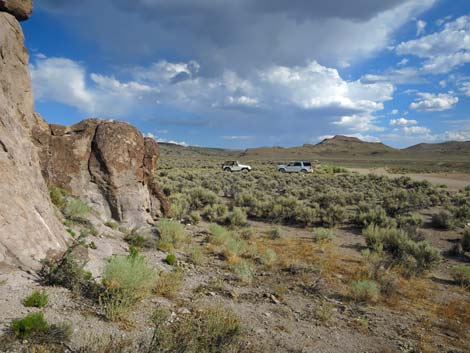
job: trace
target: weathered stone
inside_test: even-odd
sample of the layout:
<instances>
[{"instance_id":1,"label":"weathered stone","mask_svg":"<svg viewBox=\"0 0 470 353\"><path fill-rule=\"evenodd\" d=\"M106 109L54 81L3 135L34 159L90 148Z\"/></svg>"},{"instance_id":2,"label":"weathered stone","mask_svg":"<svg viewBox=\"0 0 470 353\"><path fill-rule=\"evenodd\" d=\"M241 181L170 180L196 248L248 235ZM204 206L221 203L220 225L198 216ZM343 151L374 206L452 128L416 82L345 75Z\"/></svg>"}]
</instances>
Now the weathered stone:
<instances>
[{"instance_id":1,"label":"weathered stone","mask_svg":"<svg viewBox=\"0 0 470 353\"><path fill-rule=\"evenodd\" d=\"M36 113L37 124L33 130L34 141L40 150L41 167L44 177L49 183L66 189L76 196L88 201L93 209L105 219L112 219L133 226L140 226L147 223L153 223L153 219L169 212L168 201L154 180L154 173L159 154L158 145L153 139L144 138L138 130L128 123L101 119L88 119L72 126L49 125Z\"/></svg>"},{"instance_id":2,"label":"weathered stone","mask_svg":"<svg viewBox=\"0 0 470 353\"><path fill-rule=\"evenodd\" d=\"M19 20L25 20L29 18L32 12L33 7L32 0L0 0L0 11L8 12L14 16Z\"/></svg>"},{"instance_id":3,"label":"weathered stone","mask_svg":"<svg viewBox=\"0 0 470 353\"><path fill-rule=\"evenodd\" d=\"M0 12L0 261L13 265L22 265L28 267L38 267L38 261L46 256L49 252L60 251L66 247L67 234L55 215L49 199L47 187L41 174L37 152L31 141L30 133L33 122L33 105L32 90L28 68L28 54L25 49L22 30L17 20L8 13ZM10 1L0 1L2 8L7 5L15 3Z\"/></svg>"}]
</instances>

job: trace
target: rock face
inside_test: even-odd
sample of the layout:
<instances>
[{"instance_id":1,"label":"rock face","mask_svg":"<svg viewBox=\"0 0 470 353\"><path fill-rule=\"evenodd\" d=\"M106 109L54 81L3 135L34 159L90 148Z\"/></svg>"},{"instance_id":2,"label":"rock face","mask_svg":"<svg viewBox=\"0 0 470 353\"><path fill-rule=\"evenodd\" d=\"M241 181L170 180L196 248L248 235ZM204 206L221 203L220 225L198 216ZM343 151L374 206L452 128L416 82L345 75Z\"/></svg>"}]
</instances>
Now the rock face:
<instances>
[{"instance_id":1,"label":"rock face","mask_svg":"<svg viewBox=\"0 0 470 353\"><path fill-rule=\"evenodd\" d=\"M159 154L158 145L153 139L143 137L139 131L129 123L98 119L88 119L69 127L60 125L49 125L36 113L37 122L33 130L34 143L39 147L42 173L48 183L64 188L76 196L86 200L90 205L105 221L111 219L125 223L129 226L139 226L152 222L158 216L166 215L169 211L168 201L154 180L153 174Z\"/></svg>"},{"instance_id":2,"label":"rock face","mask_svg":"<svg viewBox=\"0 0 470 353\"><path fill-rule=\"evenodd\" d=\"M49 197L47 188L41 173L37 152L31 140L30 132L34 123L32 90L28 68L28 55L24 46L24 39L20 25L13 15L20 16L19 9L26 9L31 6L31 1L8 1L0 0L0 9L12 9L13 14L0 11L0 261L12 265L23 265L29 267L36 267L39 260L45 257L49 251L62 251L66 246L67 235L54 213Z\"/></svg>"},{"instance_id":3,"label":"rock face","mask_svg":"<svg viewBox=\"0 0 470 353\"><path fill-rule=\"evenodd\" d=\"M0 11L4 11L9 13L15 16L19 21L28 19L32 12L33 7L32 4L32 0L0 0Z\"/></svg>"}]
</instances>

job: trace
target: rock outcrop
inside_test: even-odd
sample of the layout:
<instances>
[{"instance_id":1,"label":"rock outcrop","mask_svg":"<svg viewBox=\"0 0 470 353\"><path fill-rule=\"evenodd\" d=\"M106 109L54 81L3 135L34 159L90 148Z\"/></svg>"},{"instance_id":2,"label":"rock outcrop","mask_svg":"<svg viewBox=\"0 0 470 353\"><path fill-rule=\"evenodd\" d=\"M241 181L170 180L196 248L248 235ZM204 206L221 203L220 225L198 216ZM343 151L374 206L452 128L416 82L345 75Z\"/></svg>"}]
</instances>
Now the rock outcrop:
<instances>
[{"instance_id":1,"label":"rock outcrop","mask_svg":"<svg viewBox=\"0 0 470 353\"><path fill-rule=\"evenodd\" d=\"M111 219L125 223L129 226L140 226L150 223L158 216L166 215L169 211L169 205L167 200L154 179L154 172L159 154L158 144L152 138L144 138L136 128L125 122L97 119L88 119L69 127L55 124L48 125L40 116L36 114L37 123L33 129L33 141L39 147L42 173L48 183L68 190L71 194L87 201L90 205L105 221Z\"/></svg>"},{"instance_id":2,"label":"rock outcrop","mask_svg":"<svg viewBox=\"0 0 470 353\"><path fill-rule=\"evenodd\" d=\"M15 16L22 19L29 13L32 1L10 1L0 0L0 9L10 11L13 13L0 12L0 263L30 267L36 267L39 260L45 257L49 252L63 250L66 246L67 234L56 217L48 195L48 190L42 176L36 149L31 140L30 134L34 117L32 90L28 68L28 54L25 48L22 30Z\"/></svg>"},{"instance_id":3,"label":"rock outcrop","mask_svg":"<svg viewBox=\"0 0 470 353\"><path fill-rule=\"evenodd\" d=\"M8 12L16 17L20 21L28 19L32 12L33 7L32 0L0 0L0 11Z\"/></svg>"}]
</instances>

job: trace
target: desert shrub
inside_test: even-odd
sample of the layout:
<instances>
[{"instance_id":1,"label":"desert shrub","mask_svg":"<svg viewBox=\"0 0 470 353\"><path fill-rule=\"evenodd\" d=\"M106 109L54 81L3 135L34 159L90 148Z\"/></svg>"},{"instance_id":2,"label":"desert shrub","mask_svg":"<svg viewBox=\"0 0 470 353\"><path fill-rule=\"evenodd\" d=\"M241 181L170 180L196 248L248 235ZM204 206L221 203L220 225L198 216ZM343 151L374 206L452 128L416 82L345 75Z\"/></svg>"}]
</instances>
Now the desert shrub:
<instances>
[{"instance_id":1,"label":"desert shrub","mask_svg":"<svg viewBox=\"0 0 470 353\"><path fill-rule=\"evenodd\" d=\"M145 258L137 253L134 252L126 256L123 255L111 257L104 269L102 275L102 281L107 291L116 291L125 293L131 296L135 301L148 295L155 286L156 277L157 277L155 272L147 263Z\"/></svg>"},{"instance_id":2,"label":"desert shrub","mask_svg":"<svg viewBox=\"0 0 470 353\"><path fill-rule=\"evenodd\" d=\"M265 250L264 253L261 258L261 263L269 267L274 265L277 260L277 253L273 250L268 248L268 249Z\"/></svg>"},{"instance_id":3,"label":"desert shrub","mask_svg":"<svg viewBox=\"0 0 470 353\"><path fill-rule=\"evenodd\" d=\"M124 339L116 337L107 337L99 336L97 337L92 337L87 339L86 344L80 347L73 351L73 353L133 353L134 351L132 348L132 341L128 339ZM53 353L51 352L34 352L37 353Z\"/></svg>"},{"instance_id":4,"label":"desert shrub","mask_svg":"<svg viewBox=\"0 0 470 353\"><path fill-rule=\"evenodd\" d=\"M176 256L173 254L168 254L165 259L165 262L170 265L172 266L176 264L177 260Z\"/></svg>"},{"instance_id":5,"label":"desert shrub","mask_svg":"<svg viewBox=\"0 0 470 353\"><path fill-rule=\"evenodd\" d=\"M460 285L465 287L469 287L470 285L470 266L461 264L463 265L458 265L452 268L451 271L452 276L455 282Z\"/></svg>"},{"instance_id":6,"label":"desert shrub","mask_svg":"<svg viewBox=\"0 0 470 353\"><path fill-rule=\"evenodd\" d=\"M240 237L245 240L250 240L254 236L255 232L252 227L248 227L244 228L239 231L240 233Z\"/></svg>"},{"instance_id":7,"label":"desert shrub","mask_svg":"<svg viewBox=\"0 0 470 353\"><path fill-rule=\"evenodd\" d=\"M189 203L191 210L196 210L201 209L208 205L211 206L217 203L218 198L216 194L209 190L205 189L201 187L197 187L190 192Z\"/></svg>"},{"instance_id":8,"label":"desert shrub","mask_svg":"<svg viewBox=\"0 0 470 353\"><path fill-rule=\"evenodd\" d=\"M86 261L84 260L77 259L75 255L83 245L80 242L76 241L67 250L62 257L55 259L48 258L42 261L43 265L39 273L42 283L46 285L58 285L69 289L75 292L88 292L94 290L95 285L92 279L91 273L85 270Z\"/></svg>"},{"instance_id":9,"label":"desert shrub","mask_svg":"<svg viewBox=\"0 0 470 353\"><path fill-rule=\"evenodd\" d=\"M360 280L351 282L350 287L352 297L355 301L368 302L373 302L377 301L379 297L380 291L375 281L367 280Z\"/></svg>"},{"instance_id":10,"label":"desert shrub","mask_svg":"<svg viewBox=\"0 0 470 353\"><path fill-rule=\"evenodd\" d=\"M225 258L231 262L236 262L240 256L244 253L247 248L247 244L242 240L231 236L229 237L228 237L224 245L224 248L222 252Z\"/></svg>"},{"instance_id":11,"label":"desert shrub","mask_svg":"<svg viewBox=\"0 0 470 353\"><path fill-rule=\"evenodd\" d=\"M106 224L104 225L114 230L118 230L119 226L120 225L116 222L111 220L112 221L107 221L103 224Z\"/></svg>"},{"instance_id":12,"label":"desert shrub","mask_svg":"<svg viewBox=\"0 0 470 353\"><path fill-rule=\"evenodd\" d=\"M276 228L271 228L268 232L269 237L273 240L276 240L280 238L281 236L281 231L279 227L274 227Z\"/></svg>"},{"instance_id":13,"label":"desert shrub","mask_svg":"<svg viewBox=\"0 0 470 353\"><path fill-rule=\"evenodd\" d=\"M124 239L128 244L136 248L142 248L145 246L146 242L145 238L142 235L138 234L128 234Z\"/></svg>"},{"instance_id":14,"label":"desert shrub","mask_svg":"<svg viewBox=\"0 0 470 353\"><path fill-rule=\"evenodd\" d=\"M152 353L168 353L172 352L189 353L217 353L242 352L242 349L237 349L242 333L242 327L239 319L231 309L217 305L208 307L201 308L170 322L166 320L155 322L155 329L150 351Z\"/></svg>"},{"instance_id":15,"label":"desert shrub","mask_svg":"<svg viewBox=\"0 0 470 353\"><path fill-rule=\"evenodd\" d=\"M452 214L450 212L446 211L441 211L438 213L433 215L432 218L432 223L434 227L438 229L449 230L455 228L455 221Z\"/></svg>"},{"instance_id":16,"label":"desert shrub","mask_svg":"<svg viewBox=\"0 0 470 353\"><path fill-rule=\"evenodd\" d=\"M326 208L327 209L322 209L321 212L321 221L323 225L330 228L342 223L345 219L345 212L344 208L338 205L331 205Z\"/></svg>"},{"instance_id":17,"label":"desert shrub","mask_svg":"<svg viewBox=\"0 0 470 353\"><path fill-rule=\"evenodd\" d=\"M224 222L226 219L228 212L227 206L223 204L217 204L213 205L210 205L205 207L202 211L202 216L207 220L211 222Z\"/></svg>"},{"instance_id":18,"label":"desert shrub","mask_svg":"<svg viewBox=\"0 0 470 353\"><path fill-rule=\"evenodd\" d=\"M161 250L165 251L169 251L175 248L177 249L187 241L187 235L183 225L181 223L167 219L161 219L158 224L158 228L160 232L160 238L156 246Z\"/></svg>"},{"instance_id":19,"label":"desert shrub","mask_svg":"<svg viewBox=\"0 0 470 353\"><path fill-rule=\"evenodd\" d=\"M247 218L246 214L244 210L236 206L228 216L227 219L227 223L232 227L244 226L247 222Z\"/></svg>"},{"instance_id":20,"label":"desert shrub","mask_svg":"<svg viewBox=\"0 0 470 353\"><path fill-rule=\"evenodd\" d=\"M419 274L425 271L435 268L441 261L441 256L439 250L433 247L427 241L420 241L418 242L411 240L405 231L393 227L387 228L381 228L374 225L371 225L362 232L366 239L366 243L369 248L374 251L385 251L391 254L395 260L405 268L408 274L414 273Z\"/></svg>"},{"instance_id":21,"label":"desert shrub","mask_svg":"<svg viewBox=\"0 0 470 353\"><path fill-rule=\"evenodd\" d=\"M66 218L73 220L79 220L83 217L90 213L91 209L86 202L82 201L81 199L69 197L67 200L65 207L63 208L63 212Z\"/></svg>"},{"instance_id":22,"label":"desert shrub","mask_svg":"<svg viewBox=\"0 0 470 353\"><path fill-rule=\"evenodd\" d=\"M48 295L46 291L44 291L34 290L30 295L23 300L23 305L27 307L34 307L41 308L46 306L48 302Z\"/></svg>"},{"instance_id":23,"label":"desert shrub","mask_svg":"<svg viewBox=\"0 0 470 353\"><path fill-rule=\"evenodd\" d=\"M322 321L329 321L333 314L334 305L330 303L326 302L322 302L321 304L317 305L314 309L314 315L315 319Z\"/></svg>"},{"instance_id":24,"label":"desert shrub","mask_svg":"<svg viewBox=\"0 0 470 353\"><path fill-rule=\"evenodd\" d=\"M364 227L374 224L380 226L386 226L388 222L388 217L386 211L382 207L378 206L370 209L360 208L358 209L358 213L356 217L356 222L360 225Z\"/></svg>"},{"instance_id":25,"label":"desert shrub","mask_svg":"<svg viewBox=\"0 0 470 353\"><path fill-rule=\"evenodd\" d=\"M320 220L320 209L318 205L319 204L315 204L311 206L303 205L299 205L294 211L294 215L296 222L297 223L301 225L308 226L315 224Z\"/></svg>"},{"instance_id":26,"label":"desert shrub","mask_svg":"<svg viewBox=\"0 0 470 353\"><path fill-rule=\"evenodd\" d=\"M328 241L329 241L333 240L334 236L334 234L330 229L324 228L315 228L313 231L313 238L315 242Z\"/></svg>"},{"instance_id":27,"label":"desert shrub","mask_svg":"<svg viewBox=\"0 0 470 353\"><path fill-rule=\"evenodd\" d=\"M186 251L187 258L189 262L195 265L199 266L203 265L205 261L205 257L203 252L200 246L196 245L190 245Z\"/></svg>"},{"instance_id":28,"label":"desert shrub","mask_svg":"<svg viewBox=\"0 0 470 353\"><path fill-rule=\"evenodd\" d=\"M170 272L161 272L155 288L155 293L162 296L170 299L174 299L178 294L180 290L183 283L184 276L181 270L176 269Z\"/></svg>"},{"instance_id":29,"label":"desert shrub","mask_svg":"<svg viewBox=\"0 0 470 353\"><path fill-rule=\"evenodd\" d=\"M199 212L197 211L192 211L190 214L191 223L194 224L199 224L202 219L202 218Z\"/></svg>"},{"instance_id":30,"label":"desert shrub","mask_svg":"<svg viewBox=\"0 0 470 353\"><path fill-rule=\"evenodd\" d=\"M170 199L171 205L171 211L170 209L171 216L175 218L180 220L185 218L190 212L190 205L187 196L183 194L178 194L174 195L171 195Z\"/></svg>"},{"instance_id":31,"label":"desert shrub","mask_svg":"<svg viewBox=\"0 0 470 353\"><path fill-rule=\"evenodd\" d=\"M52 202L57 208L62 209L66 206L67 202L67 196L69 195L67 191L63 189L56 186L50 186L49 189L50 197Z\"/></svg>"},{"instance_id":32,"label":"desert shrub","mask_svg":"<svg viewBox=\"0 0 470 353\"><path fill-rule=\"evenodd\" d=\"M246 283L250 283L253 279L254 276L253 269L249 262L245 260L242 260L237 263L233 265L232 264L232 269L235 274L241 282Z\"/></svg>"},{"instance_id":33,"label":"desert shrub","mask_svg":"<svg viewBox=\"0 0 470 353\"><path fill-rule=\"evenodd\" d=\"M146 262L145 258L137 253L133 248L129 256L113 256L106 265L103 271L102 278L103 288L99 296L99 304L105 315L109 320L114 321L125 320L129 311L136 302L149 294L151 290L155 287L156 273Z\"/></svg>"},{"instance_id":34,"label":"desert shrub","mask_svg":"<svg viewBox=\"0 0 470 353\"><path fill-rule=\"evenodd\" d=\"M216 245L220 245L225 244L227 240L231 237L227 229L217 224L213 223L209 225L209 230L211 234L210 238L210 242Z\"/></svg>"},{"instance_id":35,"label":"desert shrub","mask_svg":"<svg viewBox=\"0 0 470 353\"><path fill-rule=\"evenodd\" d=\"M467 227L464 231L463 236L461 241L462 249L465 251L470 251L470 228Z\"/></svg>"},{"instance_id":36,"label":"desert shrub","mask_svg":"<svg viewBox=\"0 0 470 353\"><path fill-rule=\"evenodd\" d=\"M422 217L418 214L414 213L400 215L396 218L397 226L400 228L405 230L409 233L413 233L412 234L416 233L418 228L422 226L423 222L423 221Z\"/></svg>"}]
</instances>

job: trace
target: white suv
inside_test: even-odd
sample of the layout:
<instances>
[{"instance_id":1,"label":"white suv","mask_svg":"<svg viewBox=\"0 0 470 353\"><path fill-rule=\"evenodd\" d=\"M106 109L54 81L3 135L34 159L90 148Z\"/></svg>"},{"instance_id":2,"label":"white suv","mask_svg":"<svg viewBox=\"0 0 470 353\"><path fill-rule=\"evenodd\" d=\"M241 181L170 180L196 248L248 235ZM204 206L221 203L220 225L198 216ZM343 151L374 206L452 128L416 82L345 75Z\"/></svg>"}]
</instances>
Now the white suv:
<instances>
[{"instance_id":1,"label":"white suv","mask_svg":"<svg viewBox=\"0 0 470 353\"><path fill-rule=\"evenodd\" d=\"M247 172L251 171L252 167L248 165L245 165L241 164L237 161L227 161L222 165L222 169L225 171L232 172L238 171Z\"/></svg>"},{"instance_id":2,"label":"white suv","mask_svg":"<svg viewBox=\"0 0 470 353\"><path fill-rule=\"evenodd\" d=\"M313 172L312 164L311 162L301 161L293 161L295 162L291 162L286 165L279 165L277 166L277 170L281 172L286 172L297 173L295 172L309 173Z\"/></svg>"}]
</instances>

